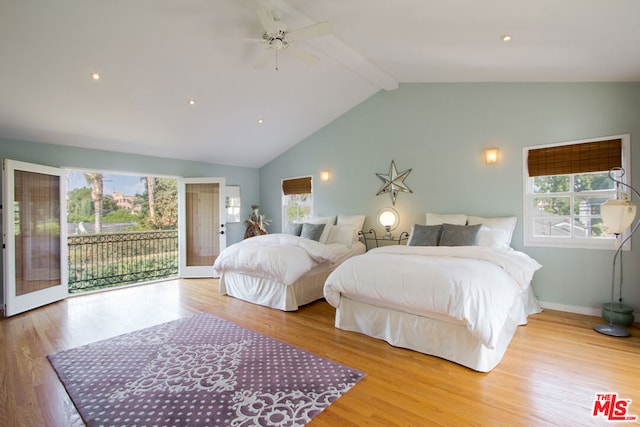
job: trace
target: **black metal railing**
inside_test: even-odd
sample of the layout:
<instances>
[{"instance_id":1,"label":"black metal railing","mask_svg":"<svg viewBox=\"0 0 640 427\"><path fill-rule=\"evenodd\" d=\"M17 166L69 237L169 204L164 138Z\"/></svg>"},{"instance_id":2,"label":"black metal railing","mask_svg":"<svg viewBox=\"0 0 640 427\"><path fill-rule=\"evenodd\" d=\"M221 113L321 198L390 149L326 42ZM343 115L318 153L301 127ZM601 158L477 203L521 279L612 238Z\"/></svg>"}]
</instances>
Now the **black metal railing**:
<instances>
[{"instance_id":1,"label":"black metal railing","mask_svg":"<svg viewBox=\"0 0 640 427\"><path fill-rule=\"evenodd\" d=\"M74 293L170 277L178 275L178 230L160 231L92 234L73 235L68 237L69 263L69 292Z\"/></svg>"}]
</instances>

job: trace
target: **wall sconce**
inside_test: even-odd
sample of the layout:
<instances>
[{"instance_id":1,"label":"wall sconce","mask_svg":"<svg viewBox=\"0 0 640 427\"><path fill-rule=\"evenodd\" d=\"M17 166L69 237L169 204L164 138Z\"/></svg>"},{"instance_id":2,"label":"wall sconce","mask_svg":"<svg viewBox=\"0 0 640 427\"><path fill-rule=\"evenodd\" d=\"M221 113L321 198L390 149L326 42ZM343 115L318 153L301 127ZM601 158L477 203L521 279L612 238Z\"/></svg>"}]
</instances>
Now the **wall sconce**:
<instances>
[{"instance_id":1,"label":"wall sconce","mask_svg":"<svg viewBox=\"0 0 640 427\"><path fill-rule=\"evenodd\" d=\"M385 229L385 233L383 238L388 240L392 239L391 231L396 229L399 223L399 215L397 211L392 208L388 207L381 210L378 214L378 223Z\"/></svg>"},{"instance_id":2,"label":"wall sconce","mask_svg":"<svg viewBox=\"0 0 640 427\"><path fill-rule=\"evenodd\" d=\"M323 182L327 182L331 180L331 171L327 170L324 170L320 171L320 180Z\"/></svg>"},{"instance_id":3,"label":"wall sconce","mask_svg":"<svg viewBox=\"0 0 640 427\"><path fill-rule=\"evenodd\" d=\"M485 162L487 164L493 164L497 163L499 159L500 151L498 148L490 148L484 150Z\"/></svg>"}]
</instances>

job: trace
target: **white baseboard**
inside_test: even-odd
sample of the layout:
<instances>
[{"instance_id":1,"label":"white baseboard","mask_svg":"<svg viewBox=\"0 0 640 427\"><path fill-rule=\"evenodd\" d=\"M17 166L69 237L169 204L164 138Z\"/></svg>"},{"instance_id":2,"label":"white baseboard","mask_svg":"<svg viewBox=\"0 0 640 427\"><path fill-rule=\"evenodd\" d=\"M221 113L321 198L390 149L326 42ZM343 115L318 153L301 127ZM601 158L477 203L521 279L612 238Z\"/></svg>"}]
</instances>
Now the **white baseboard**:
<instances>
[{"instance_id":1,"label":"white baseboard","mask_svg":"<svg viewBox=\"0 0 640 427\"><path fill-rule=\"evenodd\" d=\"M560 304L551 302L539 301L540 305L543 309L548 309L580 314L592 316L601 317L601 308L595 308L576 306ZM640 313L634 312L634 322L640 323Z\"/></svg>"}]
</instances>

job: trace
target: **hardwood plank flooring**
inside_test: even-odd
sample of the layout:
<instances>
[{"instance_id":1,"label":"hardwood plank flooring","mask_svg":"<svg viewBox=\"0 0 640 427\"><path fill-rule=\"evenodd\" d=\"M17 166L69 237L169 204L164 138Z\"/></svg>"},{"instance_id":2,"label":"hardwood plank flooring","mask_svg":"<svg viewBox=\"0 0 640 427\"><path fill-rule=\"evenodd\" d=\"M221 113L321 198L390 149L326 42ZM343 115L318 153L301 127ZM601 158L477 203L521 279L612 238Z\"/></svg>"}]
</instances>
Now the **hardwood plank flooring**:
<instances>
[{"instance_id":1,"label":"hardwood plank flooring","mask_svg":"<svg viewBox=\"0 0 640 427\"><path fill-rule=\"evenodd\" d=\"M311 422L312 426L347 426L380 425L420 426L433 425L532 426L557 425L566 426L607 424L601 416L594 418L592 413L595 393L614 392L621 398L632 400L628 413L640 416L640 331L635 324L630 338L607 337L591 330L603 319L548 310L530 317L528 325L519 328L502 362L491 373L479 373L447 361L389 345L382 341L334 328L335 309L322 300L288 313L247 303L218 293L216 279L184 279L78 296L0 321L0 426L81 426L82 421L46 358L48 354L202 312L208 312L364 372L368 375Z\"/></svg>"}]
</instances>

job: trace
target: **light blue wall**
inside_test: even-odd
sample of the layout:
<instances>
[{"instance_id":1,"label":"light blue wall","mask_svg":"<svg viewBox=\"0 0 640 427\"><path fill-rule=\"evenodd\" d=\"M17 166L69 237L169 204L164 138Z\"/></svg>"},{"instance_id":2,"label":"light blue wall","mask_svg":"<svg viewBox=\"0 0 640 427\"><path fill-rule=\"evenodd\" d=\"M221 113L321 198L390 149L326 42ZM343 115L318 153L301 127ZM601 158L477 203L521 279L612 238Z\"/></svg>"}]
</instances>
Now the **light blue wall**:
<instances>
[{"instance_id":1,"label":"light blue wall","mask_svg":"<svg viewBox=\"0 0 640 427\"><path fill-rule=\"evenodd\" d=\"M534 290L547 307L595 314L603 302L609 301L612 251L523 247L522 224L523 196L522 147L603 136L630 133L632 149L632 183L640 184L640 83L565 84L561 83L512 83L471 84L402 84L396 91L380 92L337 119L262 168L260 172L260 210L273 219L272 231L278 231L281 223L280 202L280 183L283 178L310 175L314 177L314 204L316 215L363 213L367 215L366 227L377 227L374 218L378 210L391 204L388 194L375 196L381 184L375 173L387 173L391 160L395 160L398 170L413 169L405 183L413 190L412 194L400 193L395 207L401 215L399 230L409 230L413 223L424 223L426 211L445 213L460 212L484 216L517 215L519 219L512 246L531 255L544 266L534 277ZM633 241L634 251L625 253L625 270L624 301L640 310L640 236ZM484 165L482 158L483 149L494 146L502 149L502 163L492 166ZM333 174L332 182L320 183L318 172L329 168Z\"/></svg>"},{"instance_id":2,"label":"light blue wall","mask_svg":"<svg viewBox=\"0 0 640 427\"><path fill-rule=\"evenodd\" d=\"M148 156L135 155L106 151L102 151L23 141L4 140L0 139L0 158L4 158L55 167L64 167L133 173L166 175L180 177L224 177L226 185L239 185L241 190L241 218L247 218L251 211L251 204L255 204L259 199L259 170L254 168L245 168L178 160ZM240 241L244 234L244 227L242 223L227 224L227 245Z\"/></svg>"}]
</instances>

